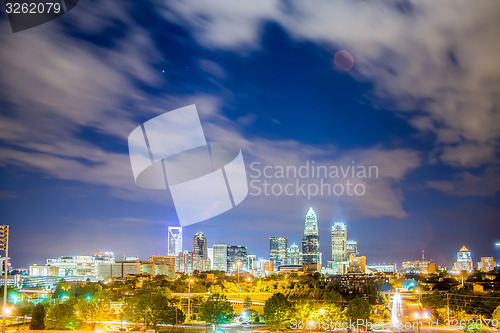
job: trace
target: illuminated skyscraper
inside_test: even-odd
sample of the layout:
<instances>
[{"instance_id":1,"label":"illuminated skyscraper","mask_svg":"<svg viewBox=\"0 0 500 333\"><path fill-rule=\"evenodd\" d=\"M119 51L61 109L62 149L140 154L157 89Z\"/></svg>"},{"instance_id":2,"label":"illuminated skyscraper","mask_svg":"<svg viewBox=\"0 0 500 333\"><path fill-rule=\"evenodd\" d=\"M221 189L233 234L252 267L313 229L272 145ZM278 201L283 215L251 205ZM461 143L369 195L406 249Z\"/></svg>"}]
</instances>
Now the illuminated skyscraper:
<instances>
[{"instance_id":1,"label":"illuminated skyscraper","mask_svg":"<svg viewBox=\"0 0 500 333\"><path fill-rule=\"evenodd\" d=\"M256 255L247 255L247 265L248 271L256 270L257 268L257 259Z\"/></svg>"},{"instance_id":2,"label":"illuminated skyscraper","mask_svg":"<svg viewBox=\"0 0 500 333\"><path fill-rule=\"evenodd\" d=\"M182 252L182 227L168 227L168 255L175 256L180 253Z\"/></svg>"},{"instance_id":3,"label":"illuminated skyscraper","mask_svg":"<svg viewBox=\"0 0 500 333\"><path fill-rule=\"evenodd\" d=\"M228 246L227 249L227 268L229 272L234 272L238 270L238 263L240 263L240 268L239 266L240 272L243 270L247 270L247 265L248 261L247 256L247 248L244 246Z\"/></svg>"},{"instance_id":4,"label":"illuminated skyscraper","mask_svg":"<svg viewBox=\"0 0 500 333\"><path fill-rule=\"evenodd\" d=\"M348 259L352 256L356 257L357 256L359 255L357 241L351 240L347 240L346 251L347 249L347 254L346 258Z\"/></svg>"},{"instance_id":5,"label":"illuminated skyscraper","mask_svg":"<svg viewBox=\"0 0 500 333\"><path fill-rule=\"evenodd\" d=\"M317 218L315 213L312 207L310 207L306 214L305 221L305 228L304 235L318 235L318 231Z\"/></svg>"},{"instance_id":6,"label":"illuminated skyscraper","mask_svg":"<svg viewBox=\"0 0 500 333\"><path fill-rule=\"evenodd\" d=\"M464 246L459 250L459 251L457 255L457 261L454 263L453 270L458 272L463 271L468 271L466 272L472 271L473 267L473 264L471 254L469 250Z\"/></svg>"},{"instance_id":7,"label":"illuminated skyscraper","mask_svg":"<svg viewBox=\"0 0 500 333\"><path fill-rule=\"evenodd\" d=\"M270 237L270 260L273 261L275 269L276 268L282 265L286 265L287 263L287 238L285 237Z\"/></svg>"},{"instance_id":8,"label":"illuminated skyscraper","mask_svg":"<svg viewBox=\"0 0 500 333\"><path fill-rule=\"evenodd\" d=\"M213 247L213 269L216 270L222 271L224 272L228 270L227 261L227 246L224 244L214 244Z\"/></svg>"},{"instance_id":9,"label":"illuminated skyscraper","mask_svg":"<svg viewBox=\"0 0 500 333\"><path fill-rule=\"evenodd\" d=\"M208 254L207 239L202 232L197 232L193 238L193 253L194 269L201 272L210 270L210 264L208 258Z\"/></svg>"},{"instance_id":10,"label":"illuminated skyscraper","mask_svg":"<svg viewBox=\"0 0 500 333\"><path fill-rule=\"evenodd\" d=\"M298 265L302 264L302 260L301 256L302 256L300 252L299 251L299 246L294 243L293 243L287 251L287 263L290 265Z\"/></svg>"},{"instance_id":11,"label":"illuminated skyscraper","mask_svg":"<svg viewBox=\"0 0 500 333\"><path fill-rule=\"evenodd\" d=\"M305 221L305 228L304 233L302 237L302 246L303 258L302 263L305 265L314 263L321 264L321 255L319 251L319 241L317 219L316 215L314 211L311 207L306 214Z\"/></svg>"},{"instance_id":12,"label":"illuminated skyscraper","mask_svg":"<svg viewBox=\"0 0 500 333\"><path fill-rule=\"evenodd\" d=\"M178 272L188 274L192 274L194 270L194 264L193 253L188 251L184 251L184 252L179 253L176 258L176 272Z\"/></svg>"},{"instance_id":13,"label":"illuminated skyscraper","mask_svg":"<svg viewBox=\"0 0 500 333\"><path fill-rule=\"evenodd\" d=\"M337 263L348 260L347 253L347 232L345 224L341 222L335 222L334 226L332 226L331 232L331 236L332 242L331 240L332 254L332 262Z\"/></svg>"},{"instance_id":14,"label":"illuminated skyscraper","mask_svg":"<svg viewBox=\"0 0 500 333\"><path fill-rule=\"evenodd\" d=\"M213 270L213 246L212 248L208 247L207 250L208 255L208 259L210 263L210 270Z\"/></svg>"}]
</instances>

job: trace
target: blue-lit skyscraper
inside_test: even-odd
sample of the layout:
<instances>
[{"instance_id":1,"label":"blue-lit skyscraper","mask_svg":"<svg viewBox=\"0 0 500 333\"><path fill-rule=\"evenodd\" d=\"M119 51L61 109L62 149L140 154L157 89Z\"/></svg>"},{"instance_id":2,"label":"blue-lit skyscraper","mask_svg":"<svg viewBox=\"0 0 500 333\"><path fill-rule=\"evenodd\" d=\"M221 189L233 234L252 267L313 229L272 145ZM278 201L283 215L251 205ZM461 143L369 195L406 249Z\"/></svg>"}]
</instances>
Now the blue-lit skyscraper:
<instances>
[{"instance_id":1,"label":"blue-lit skyscraper","mask_svg":"<svg viewBox=\"0 0 500 333\"><path fill-rule=\"evenodd\" d=\"M306 214L305 221L305 229L302 238L303 265L316 263L321 265L321 256L319 250L319 242L318 229L317 218L315 213L312 207L311 207Z\"/></svg>"},{"instance_id":2,"label":"blue-lit skyscraper","mask_svg":"<svg viewBox=\"0 0 500 333\"><path fill-rule=\"evenodd\" d=\"M176 256L180 253L182 253L182 227L168 227L168 255L175 256Z\"/></svg>"}]
</instances>

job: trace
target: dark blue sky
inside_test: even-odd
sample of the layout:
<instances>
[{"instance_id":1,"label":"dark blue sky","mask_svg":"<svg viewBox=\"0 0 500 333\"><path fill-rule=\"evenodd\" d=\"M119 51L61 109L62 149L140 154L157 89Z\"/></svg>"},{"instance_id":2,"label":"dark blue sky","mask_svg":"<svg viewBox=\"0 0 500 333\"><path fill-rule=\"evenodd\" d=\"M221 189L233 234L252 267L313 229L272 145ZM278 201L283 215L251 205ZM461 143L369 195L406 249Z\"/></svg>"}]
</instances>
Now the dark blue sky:
<instances>
[{"instance_id":1,"label":"dark blue sky","mask_svg":"<svg viewBox=\"0 0 500 333\"><path fill-rule=\"evenodd\" d=\"M498 2L482 0L480 6L467 2L396 2L260 1L201 1L85 1L57 20L13 35L4 13L0 18L0 210L0 223L11 224L11 255L15 268L44 263L46 258L105 250L145 258L151 254L166 254L167 226L179 224L169 191L142 190L135 185L128 155L127 137L136 126L162 113L195 103L208 140L234 142L241 146L249 176L252 161L264 166L300 166L312 161L323 166L377 165L380 177L359 180L367 190L363 196L281 196L249 195L241 204L226 213L184 228L184 248L190 250L195 232L204 231L210 244L247 245L249 253L268 258L269 236L287 236L290 242L300 243L306 210L312 205L318 216L324 264L331 258L329 229L337 219L347 223L349 238L358 241L360 252L372 263L418 259L422 249L440 265L450 266L462 245L469 247L476 262L483 256L500 256L493 243L500 240L500 86ZM333 58L340 49L353 55L354 65L348 72L335 66ZM269 179L272 183L284 185L296 179Z\"/></svg>"}]
</instances>

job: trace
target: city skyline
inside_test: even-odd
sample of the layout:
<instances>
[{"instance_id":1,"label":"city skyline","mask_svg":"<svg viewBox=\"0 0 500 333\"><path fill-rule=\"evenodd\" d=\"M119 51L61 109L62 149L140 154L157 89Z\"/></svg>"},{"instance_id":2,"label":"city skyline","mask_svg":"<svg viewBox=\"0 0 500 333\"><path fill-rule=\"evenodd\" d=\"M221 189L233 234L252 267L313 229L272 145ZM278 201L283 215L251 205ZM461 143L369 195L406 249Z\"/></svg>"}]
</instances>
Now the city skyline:
<instances>
[{"instance_id":1,"label":"city skyline","mask_svg":"<svg viewBox=\"0 0 500 333\"><path fill-rule=\"evenodd\" d=\"M372 262L417 260L422 249L436 262L451 267L457 252L464 244L475 258L499 256L500 214L500 68L497 58L499 21L492 14L500 10L498 1L484 0L480 6L470 2L439 4L431 2L319 2L269 0L252 6L239 1L224 3L223 10L207 2L121 1L81 2L65 16L19 33L13 33L6 15L0 16L0 85L0 223L10 225L10 255L14 267L21 267L66 253L91 253L97 249L142 257L167 251L168 226L180 226L171 190L142 189L136 185L127 141L130 133L147 121L172 110L195 104L205 142L226 142L240 147L250 191L242 202L221 214L182 229L186 245L201 229L210 242L247 246L250 253L267 258L270 235L286 236L302 248L304 229L303 215L312 205L317 213L319 249L325 263L331 252L330 235L333 222L343 220L358 243L358 252ZM213 190L207 186L195 187L200 195ZM210 209L222 209L214 201Z\"/></svg>"},{"instance_id":2,"label":"city skyline","mask_svg":"<svg viewBox=\"0 0 500 333\"><path fill-rule=\"evenodd\" d=\"M213 249L213 246L221 245L234 248L241 247L248 249L248 245L227 245L214 242L209 242L202 231L198 231L193 235L192 249L182 249L183 237L182 227L170 227L169 225L165 253L156 252L155 255L170 255L171 248L174 247L176 251L180 249L180 253L188 251L193 253L193 267L197 268L199 259L206 260L208 257L207 248ZM332 261L336 261L334 258L334 235L338 238L341 232L341 238L345 241L343 246L343 260L336 260L339 261L349 260L349 253L359 255L358 242L353 240L347 240L347 227L345 223L341 221L334 221L331 226L330 252ZM303 239L305 235L310 235L319 236L317 217L313 207L309 207L305 215L306 217ZM406 258L398 262L389 258L377 261L373 260L368 256L368 263L374 265L384 263L393 263L398 264L402 262L416 260L417 256ZM284 254L286 261L282 264L287 264L288 260L287 255L290 248L288 245L288 236L279 237L271 236L270 240L274 238L281 243L280 240L284 240L285 248ZM490 254L478 256L472 262L481 262L481 258L488 257L497 258L496 249L499 245L495 243ZM456 264L456 260L449 258L449 264L436 262L435 258L430 260L437 263L435 264L452 269ZM266 255L256 255L257 258L263 258L274 261L270 250ZM465 245L461 245L460 253L465 249L470 259L472 256ZM323 258L322 266L326 268L328 260ZM104 252L101 249L100 253L113 253L115 252L107 250ZM15 266L12 268L26 268L28 267ZM40 264L32 262L27 266ZM201 249L197 247L201 239ZM423 259L425 249L421 250ZM128 258L139 258L139 256L132 256ZM283 252L278 260L282 260ZM79 254L69 254L76 257ZM229 260L226 267L230 267ZM127 255L123 253L123 259ZM254 254L254 252L250 251L248 253ZM275 269L278 266L275 262ZM319 253L321 258L323 253ZM151 254L146 255L148 258ZM211 248L208 244L212 244ZM206 267L204 263L202 267ZM295 245L295 242L291 242Z\"/></svg>"},{"instance_id":3,"label":"city skyline","mask_svg":"<svg viewBox=\"0 0 500 333\"><path fill-rule=\"evenodd\" d=\"M247 264L247 258L252 257L256 260L256 256L248 253L246 246L238 245L228 246L224 244L212 244L212 247L208 247L208 241L204 236L202 232L198 232L193 239L193 248L190 250L184 250L179 254L184 258L190 257L189 262L192 267L191 271L198 270L201 272L206 271L211 269L231 272L235 270L235 259L241 263L240 268L247 271L251 270ZM50 272L39 276L52 275L51 270L47 267L58 267L62 265L59 276L72 276L64 273L66 265L74 260L88 266L78 268L86 272L89 271L88 263L111 262L115 262L115 257L113 252L107 252L99 251L92 254L62 255L57 258L47 258L44 265L40 265L36 262L29 266L30 276L33 268L38 272ZM455 273L461 270L471 271L475 269L479 270L486 267L495 268L495 264L494 257L488 256L486 257L482 256L475 261L465 244L458 251L452 266L443 268ZM408 272L417 272L419 269L427 271L427 264L432 263L433 271L442 266L432 260L426 260L424 256L424 251L422 249L421 260L411 260L403 262L401 270ZM274 270L277 271L279 265L302 265L302 260L295 264L289 262L289 257L286 258L286 262L277 265L273 257L273 239L279 248L287 242L287 237L275 237L268 237L271 241L271 249L269 253L269 257L258 257L261 259L275 263ZM217 262L218 267L211 268L204 264L200 268L198 261L204 258L204 254L209 253L214 250L212 258L206 258ZM138 257L127 257L124 255L122 260L133 262L145 260ZM296 252L299 255L299 247L294 243L289 247L285 247L287 255L291 248L295 248L292 253ZM238 254L234 257L230 259L229 251L233 255L242 249L244 252L244 256L240 258ZM150 258L167 256L158 254L148 255L148 262L155 262ZM357 248L346 249L347 255L350 250L352 254L358 255ZM389 265L390 261L382 263L368 263L372 266L383 265ZM417 267L415 271L405 267L405 263L411 267ZM187 265L182 260L176 265ZM348 241L353 245L357 245L357 241ZM9 263L10 269L17 269L10 264L10 258ZM282 259L275 253L276 259ZM297 258L302 257L302 252ZM394 261L395 266L399 264ZM221 253L223 258L221 263ZM71 270L76 268L70 267ZM337 262L333 259L333 263ZM422 268L424 264L425 269Z\"/></svg>"}]
</instances>

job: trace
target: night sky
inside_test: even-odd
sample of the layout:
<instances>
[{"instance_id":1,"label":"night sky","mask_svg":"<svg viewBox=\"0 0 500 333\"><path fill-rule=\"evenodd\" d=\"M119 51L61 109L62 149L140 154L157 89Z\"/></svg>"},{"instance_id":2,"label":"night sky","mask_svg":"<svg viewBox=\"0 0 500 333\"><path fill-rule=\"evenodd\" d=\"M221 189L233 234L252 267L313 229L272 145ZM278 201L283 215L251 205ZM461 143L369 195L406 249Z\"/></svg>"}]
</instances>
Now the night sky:
<instances>
[{"instance_id":1,"label":"night sky","mask_svg":"<svg viewBox=\"0 0 500 333\"><path fill-rule=\"evenodd\" d=\"M487 1L255 1L102 1L81 1L73 10L54 21L13 34L3 9L0 20L0 223L11 225L10 255L14 268L45 263L46 258L106 251L147 259L148 254L167 254L167 226L179 224L169 191L147 190L135 186L129 159L127 139L132 130L150 118L195 103L208 140L232 142L241 146L250 182L256 174L249 166L300 166L312 162L323 166L377 165L379 178L357 179L367 190L363 196L248 195L241 204L224 214L184 228L184 249L191 250L193 234L202 230L211 244L246 245L249 253L269 258L269 236L288 236L288 242L300 244L306 211L312 206L317 213L323 264L331 258L329 230L336 220L346 223L349 239L358 240L360 254L367 256L367 264L419 259L422 250L439 265L450 267L462 245L468 246L475 262L482 256L500 256L494 245L500 238L500 1ZM354 57L353 68L346 58L334 63L335 54L343 49ZM268 179L282 186L296 179ZM319 179L301 179L313 183Z\"/></svg>"}]
</instances>

